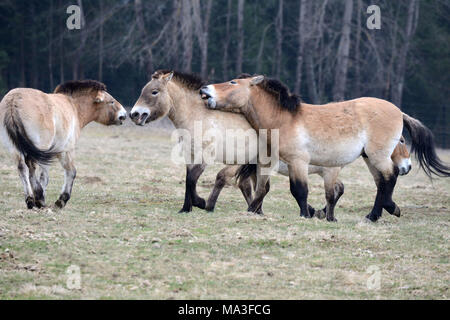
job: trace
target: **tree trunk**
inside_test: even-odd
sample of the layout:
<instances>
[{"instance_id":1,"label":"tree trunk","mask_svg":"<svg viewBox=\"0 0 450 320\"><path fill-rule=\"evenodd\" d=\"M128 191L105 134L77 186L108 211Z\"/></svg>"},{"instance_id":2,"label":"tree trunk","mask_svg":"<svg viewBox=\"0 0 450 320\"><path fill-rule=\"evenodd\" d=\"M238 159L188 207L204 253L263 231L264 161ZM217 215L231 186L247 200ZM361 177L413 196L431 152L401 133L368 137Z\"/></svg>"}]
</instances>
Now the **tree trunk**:
<instances>
[{"instance_id":1,"label":"tree trunk","mask_svg":"<svg viewBox=\"0 0 450 320\"><path fill-rule=\"evenodd\" d=\"M25 56L25 26L26 28L25 22L25 18L22 14L20 20L21 27L20 46L20 87L26 87L27 83L26 82L26 74L25 69L26 71Z\"/></svg>"},{"instance_id":2,"label":"tree trunk","mask_svg":"<svg viewBox=\"0 0 450 320\"><path fill-rule=\"evenodd\" d=\"M54 87L53 66L53 15L54 11L53 4L53 0L50 0L50 10L48 18L49 32L49 38L48 59L48 64L49 78L49 82L50 90L52 90L56 87Z\"/></svg>"},{"instance_id":3,"label":"tree trunk","mask_svg":"<svg viewBox=\"0 0 450 320\"><path fill-rule=\"evenodd\" d=\"M277 79L280 79L281 75L282 61L282 55L283 33L283 13L284 5L283 0L279 0L278 3L279 4L278 8L278 12L275 25L276 27L276 68L275 75Z\"/></svg>"},{"instance_id":4,"label":"tree trunk","mask_svg":"<svg viewBox=\"0 0 450 320\"><path fill-rule=\"evenodd\" d=\"M143 14L144 10L142 6L142 0L134 0L134 8L136 19L137 26L140 34L143 40L144 45L149 45L150 40L147 31L145 27L145 23ZM147 79L150 80L153 72L153 55L151 46L148 46L144 52L143 57L141 63L143 63L146 73Z\"/></svg>"},{"instance_id":5,"label":"tree trunk","mask_svg":"<svg viewBox=\"0 0 450 320\"><path fill-rule=\"evenodd\" d=\"M296 80L294 90L295 94L300 94L301 90L302 72L303 63L304 45L305 22L306 8L307 0L301 0L299 8L298 31L298 44L297 61L296 76Z\"/></svg>"},{"instance_id":6,"label":"tree trunk","mask_svg":"<svg viewBox=\"0 0 450 320\"><path fill-rule=\"evenodd\" d=\"M183 0L182 3L181 32L182 30L182 41L184 49L182 59L182 70L185 72L192 72L193 43L193 34L192 29L193 25L192 20L192 11L191 2L187 0Z\"/></svg>"},{"instance_id":7,"label":"tree trunk","mask_svg":"<svg viewBox=\"0 0 450 320\"><path fill-rule=\"evenodd\" d=\"M222 61L222 71L223 77L224 79L228 79L228 63L230 36L230 30L231 16L232 0L228 0L227 6L226 27L226 33L223 52L224 52L224 55Z\"/></svg>"},{"instance_id":8,"label":"tree trunk","mask_svg":"<svg viewBox=\"0 0 450 320\"><path fill-rule=\"evenodd\" d=\"M340 101L344 100L345 96L346 85L348 69L348 65L350 46L350 40L351 24L353 8L353 0L345 0L345 8L340 42L337 54L337 61L335 77L334 83L333 98L336 101Z\"/></svg>"},{"instance_id":9,"label":"tree trunk","mask_svg":"<svg viewBox=\"0 0 450 320\"><path fill-rule=\"evenodd\" d=\"M80 63L83 56L83 54L88 35L86 28L86 24L84 12L83 4L82 0L77 0L77 3L81 10L81 25L79 45L73 56L73 60L72 69L73 80L79 80L80 76L83 72L80 72Z\"/></svg>"},{"instance_id":10,"label":"tree trunk","mask_svg":"<svg viewBox=\"0 0 450 320\"><path fill-rule=\"evenodd\" d=\"M361 17L362 5L362 0L356 0L357 2L357 30L356 34L355 55L355 62L354 60L355 68L355 84L354 88L355 92L354 96L356 97L360 97L361 95L361 72L360 68L361 62L360 50L361 50L360 46L361 40L361 25L362 21Z\"/></svg>"},{"instance_id":11,"label":"tree trunk","mask_svg":"<svg viewBox=\"0 0 450 320\"><path fill-rule=\"evenodd\" d=\"M256 73L259 74L261 73L262 69L262 61L264 50L265 43L265 39L267 32L272 25L272 23L269 23L264 29L261 37L260 44L257 57Z\"/></svg>"},{"instance_id":12,"label":"tree trunk","mask_svg":"<svg viewBox=\"0 0 450 320\"><path fill-rule=\"evenodd\" d=\"M237 55L236 64L236 72L238 75L242 73L243 60L244 50L244 10L245 0L239 0L238 3L238 10L237 14L238 20L238 25L237 29L238 37Z\"/></svg>"},{"instance_id":13,"label":"tree trunk","mask_svg":"<svg viewBox=\"0 0 450 320\"><path fill-rule=\"evenodd\" d=\"M196 33L200 48L201 52L201 75L205 80L208 75L208 50L209 28L209 24L212 5L212 0L207 0L205 10L201 9L200 0L193 0L192 2L194 22L195 26ZM205 12L205 16L204 14L203 18L201 12Z\"/></svg>"},{"instance_id":14,"label":"tree trunk","mask_svg":"<svg viewBox=\"0 0 450 320\"><path fill-rule=\"evenodd\" d=\"M36 15L36 10L35 5L32 1L29 5L30 11L30 15L32 27L31 36L31 85L32 87L37 89L38 87L38 65L37 40L38 42L37 36L37 32L36 30L38 29Z\"/></svg>"},{"instance_id":15,"label":"tree trunk","mask_svg":"<svg viewBox=\"0 0 450 320\"><path fill-rule=\"evenodd\" d=\"M64 40L63 36L64 30L62 24L58 24L60 25L59 30L59 39L58 43L59 49L59 66L60 82L61 84L65 82L65 78L64 61L65 60L64 55ZM58 0L58 8L62 8L62 0Z\"/></svg>"},{"instance_id":16,"label":"tree trunk","mask_svg":"<svg viewBox=\"0 0 450 320\"><path fill-rule=\"evenodd\" d=\"M417 27L419 10L419 4L417 0L411 0L409 3L408 12L407 23L404 37L405 41L400 51L397 67L395 80L392 87L392 102L400 108L402 103L402 99L404 84L404 79L406 68L406 61L410 45L411 40L415 33Z\"/></svg>"},{"instance_id":17,"label":"tree trunk","mask_svg":"<svg viewBox=\"0 0 450 320\"><path fill-rule=\"evenodd\" d=\"M100 16L99 37L99 46L98 75L98 80L102 82L103 80L103 73L104 53L104 31L103 27L104 23L104 7L103 0L99 0L100 12Z\"/></svg>"}]
</instances>

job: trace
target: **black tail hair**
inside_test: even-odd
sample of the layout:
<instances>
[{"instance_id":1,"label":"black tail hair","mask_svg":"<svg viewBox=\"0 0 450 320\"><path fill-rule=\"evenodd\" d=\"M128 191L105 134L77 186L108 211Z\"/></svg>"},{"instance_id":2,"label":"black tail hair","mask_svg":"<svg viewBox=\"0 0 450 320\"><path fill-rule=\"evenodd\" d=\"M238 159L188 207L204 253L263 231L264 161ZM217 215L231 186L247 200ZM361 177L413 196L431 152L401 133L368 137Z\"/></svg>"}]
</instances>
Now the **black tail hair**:
<instances>
[{"instance_id":1,"label":"black tail hair","mask_svg":"<svg viewBox=\"0 0 450 320\"><path fill-rule=\"evenodd\" d=\"M26 159L33 162L45 165L49 165L59 153L51 150L53 149L45 150L41 150L37 148L29 138L26 132L23 124L15 108L11 108L10 112L6 112L4 120L4 125L9 137L15 146L21 154L23 154Z\"/></svg>"},{"instance_id":2,"label":"black tail hair","mask_svg":"<svg viewBox=\"0 0 450 320\"><path fill-rule=\"evenodd\" d=\"M257 165L255 164L247 164L245 165L241 165L237 172L236 172L235 176L239 185L242 181L246 180L257 173Z\"/></svg>"},{"instance_id":3,"label":"black tail hair","mask_svg":"<svg viewBox=\"0 0 450 320\"><path fill-rule=\"evenodd\" d=\"M420 166L431 179L431 174L442 177L450 177L450 166L446 164L440 159L436 153L433 134L430 129L429 129L418 120L411 117L404 113L403 114L403 122L405 127L409 132L411 137L412 143L411 153L415 152L416 158L418 159Z\"/></svg>"}]
</instances>

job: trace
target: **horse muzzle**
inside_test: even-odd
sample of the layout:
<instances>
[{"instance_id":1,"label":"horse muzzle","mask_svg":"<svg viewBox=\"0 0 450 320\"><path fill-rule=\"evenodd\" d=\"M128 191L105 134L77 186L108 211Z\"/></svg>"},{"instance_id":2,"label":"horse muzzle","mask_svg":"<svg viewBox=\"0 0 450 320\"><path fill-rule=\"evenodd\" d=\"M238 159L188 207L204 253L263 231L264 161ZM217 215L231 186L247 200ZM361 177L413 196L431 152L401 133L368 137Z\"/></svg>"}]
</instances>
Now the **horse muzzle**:
<instances>
[{"instance_id":1,"label":"horse muzzle","mask_svg":"<svg viewBox=\"0 0 450 320\"><path fill-rule=\"evenodd\" d=\"M137 107L133 108L130 114L130 117L131 119L136 125L143 126L147 123L150 122L150 110L146 108L142 107Z\"/></svg>"},{"instance_id":2,"label":"horse muzzle","mask_svg":"<svg viewBox=\"0 0 450 320\"><path fill-rule=\"evenodd\" d=\"M217 103L212 93L212 89L210 89L210 86L204 86L200 91L200 93L202 100L207 101L207 104L208 108L213 109L214 109L217 107Z\"/></svg>"},{"instance_id":3,"label":"horse muzzle","mask_svg":"<svg viewBox=\"0 0 450 320\"><path fill-rule=\"evenodd\" d=\"M412 165L411 166L411 161L410 159L406 159L404 160L403 160L401 165L399 166L398 167L399 171L399 175L403 175L402 176L407 174L411 171Z\"/></svg>"}]
</instances>

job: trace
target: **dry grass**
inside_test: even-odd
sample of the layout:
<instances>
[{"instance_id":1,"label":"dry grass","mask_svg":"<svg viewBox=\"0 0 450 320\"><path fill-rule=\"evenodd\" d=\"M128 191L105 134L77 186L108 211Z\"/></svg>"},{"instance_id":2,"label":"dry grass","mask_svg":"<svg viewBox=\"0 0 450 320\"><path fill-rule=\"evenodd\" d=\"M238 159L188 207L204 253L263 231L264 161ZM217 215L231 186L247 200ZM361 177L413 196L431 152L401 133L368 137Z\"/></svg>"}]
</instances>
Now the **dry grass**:
<instances>
[{"instance_id":1,"label":"dry grass","mask_svg":"<svg viewBox=\"0 0 450 320\"><path fill-rule=\"evenodd\" d=\"M402 209L402 217L398 219L385 213L377 224L366 223L363 218L370 210L375 194L374 183L363 162L359 161L343 170L341 177L347 188L336 212L339 222L335 224L315 219L307 220L299 217L297 205L289 192L288 180L284 177L273 177L272 190L265 202L265 217L255 217L244 212L245 203L239 191L231 188L224 189L215 213L211 214L198 210L186 215L176 214L182 204L184 193L184 168L170 163L171 147L167 133L156 129L134 127L106 128L91 124L83 133L78 149L77 165L79 174L71 201L64 211L26 211L21 184L8 156L1 150L0 158L0 299L34 299L38 298L91 299L143 298L158 299L255 299L373 299L377 298L388 299L448 299L450 276L449 270L450 180L437 178L432 184L416 167L408 176L400 178L394 198ZM82 274L81 290L69 290L66 285L66 270L71 265L80 266ZM52 170L48 198L55 202L62 184L62 170L56 165ZM320 177L312 177L310 201L316 208L325 203ZM220 165L208 169L200 181L200 194L207 196ZM366 284L369 275L366 271L371 266L377 266L381 273L381 289L369 290ZM450 162L450 152L440 152L443 158Z\"/></svg>"}]
</instances>

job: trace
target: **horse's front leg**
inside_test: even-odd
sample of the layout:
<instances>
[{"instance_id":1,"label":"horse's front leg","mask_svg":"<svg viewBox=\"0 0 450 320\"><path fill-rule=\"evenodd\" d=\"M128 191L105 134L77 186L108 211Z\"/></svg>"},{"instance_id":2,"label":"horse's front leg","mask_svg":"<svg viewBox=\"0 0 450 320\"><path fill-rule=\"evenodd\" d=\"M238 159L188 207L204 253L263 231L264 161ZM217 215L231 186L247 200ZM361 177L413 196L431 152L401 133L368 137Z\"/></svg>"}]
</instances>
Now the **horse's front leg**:
<instances>
[{"instance_id":1,"label":"horse's front leg","mask_svg":"<svg viewBox=\"0 0 450 320\"><path fill-rule=\"evenodd\" d=\"M324 172L323 176L326 201L327 202L325 210L327 221L332 222L337 222L337 220L334 216L334 210L337 202L342 195L344 191L343 183L337 180L341 168L327 168Z\"/></svg>"},{"instance_id":2,"label":"horse's front leg","mask_svg":"<svg viewBox=\"0 0 450 320\"><path fill-rule=\"evenodd\" d=\"M290 189L292 194L296 200L300 208L300 216L307 218L312 218L307 202L308 192L308 163L304 161L300 160L296 160L289 164Z\"/></svg>"},{"instance_id":3,"label":"horse's front leg","mask_svg":"<svg viewBox=\"0 0 450 320\"><path fill-rule=\"evenodd\" d=\"M62 153L59 157L60 162L64 170L64 185L61 194L59 198L55 203L56 207L60 208L60 209L64 208L71 197L72 189L74 181L76 177L76 169L74 165L73 156L73 152L68 152Z\"/></svg>"},{"instance_id":4,"label":"horse's front leg","mask_svg":"<svg viewBox=\"0 0 450 320\"><path fill-rule=\"evenodd\" d=\"M261 172L262 167L259 164L257 167L257 178L255 194L252 202L251 203L248 208L248 212L251 212L263 215L262 207L263 201L265 197L270 190L270 175L263 175Z\"/></svg>"},{"instance_id":5,"label":"horse's front leg","mask_svg":"<svg viewBox=\"0 0 450 320\"><path fill-rule=\"evenodd\" d=\"M197 182L199 178L206 168L206 164L200 164L196 165L186 165L186 179L185 198L183 208L179 211L180 213L191 212L192 210L192 206L198 207L205 210L206 205L206 201L197 194L196 188Z\"/></svg>"}]
</instances>

